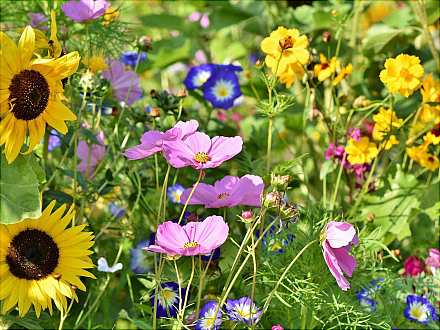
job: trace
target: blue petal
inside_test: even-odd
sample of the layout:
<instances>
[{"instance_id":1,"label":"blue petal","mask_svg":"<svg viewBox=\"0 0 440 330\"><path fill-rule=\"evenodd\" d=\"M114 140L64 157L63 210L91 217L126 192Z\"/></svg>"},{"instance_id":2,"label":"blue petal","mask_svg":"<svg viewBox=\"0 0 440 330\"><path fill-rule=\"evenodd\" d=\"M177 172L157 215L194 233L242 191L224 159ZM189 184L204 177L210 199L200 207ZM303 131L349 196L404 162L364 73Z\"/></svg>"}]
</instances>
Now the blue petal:
<instances>
[{"instance_id":1,"label":"blue petal","mask_svg":"<svg viewBox=\"0 0 440 330\"><path fill-rule=\"evenodd\" d=\"M217 70L208 80L204 85L204 98L211 103L213 107L221 108L226 110L232 107L235 99L236 99L242 95L240 88L239 82L237 77L233 71L225 70ZM232 87L230 91L229 89L229 94L223 97L215 94L217 88L221 84L226 84Z\"/></svg>"},{"instance_id":2,"label":"blue petal","mask_svg":"<svg viewBox=\"0 0 440 330\"><path fill-rule=\"evenodd\" d=\"M202 64L202 65L191 67L187 75L183 82L188 90L194 90L194 89L202 87L205 82L209 79L213 73L215 69L216 65L212 64ZM206 79L202 79L200 80L198 79L202 76L201 75L205 75Z\"/></svg>"}]
</instances>

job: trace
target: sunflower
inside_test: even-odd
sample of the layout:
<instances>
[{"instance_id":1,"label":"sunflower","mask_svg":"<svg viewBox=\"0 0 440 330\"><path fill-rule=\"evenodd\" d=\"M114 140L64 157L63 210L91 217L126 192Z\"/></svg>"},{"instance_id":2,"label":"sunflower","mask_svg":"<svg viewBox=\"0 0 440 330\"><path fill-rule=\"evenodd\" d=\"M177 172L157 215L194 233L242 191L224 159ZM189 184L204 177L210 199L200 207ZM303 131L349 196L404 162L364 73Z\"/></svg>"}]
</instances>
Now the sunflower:
<instances>
[{"instance_id":1,"label":"sunflower","mask_svg":"<svg viewBox=\"0 0 440 330\"><path fill-rule=\"evenodd\" d=\"M37 317L39 317L41 310L48 308L52 314L52 299L57 308L63 311L67 309L67 297L77 301L76 288L85 291L87 287L80 281L80 276L95 278L93 274L84 269L94 267L89 255L94 253L88 249L94 244L92 232L81 232L86 225L73 226L67 229L67 225L71 222L76 214L72 206L63 217L66 208L66 204L52 212L56 201L52 201L38 219L26 219L19 223L7 225L0 224L0 299L2 303L2 313L4 314L18 304L19 315L24 317L33 303Z\"/></svg>"},{"instance_id":2,"label":"sunflower","mask_svg":"<svg viewBox=\"0 0 440 330\"><path fill-rule=\"evenodd\" d=\"M68 129L64 121L77 119L75 115L61 102L64 98L62 80L71 75L77 70L80 58L77 52L72 52L64 56L54 59L32 59L35 48L35 33L31 27L27 26L24 30L17 45L4 33L0 31L0 115L2 119L0 123L0 145L5 144L5 153L8 164L14 161L26 139L27 131L29 132L29 145L27 153L31 152L44 136L46 123L63 134L67 133Z\"/></svg>"}]
</instances>

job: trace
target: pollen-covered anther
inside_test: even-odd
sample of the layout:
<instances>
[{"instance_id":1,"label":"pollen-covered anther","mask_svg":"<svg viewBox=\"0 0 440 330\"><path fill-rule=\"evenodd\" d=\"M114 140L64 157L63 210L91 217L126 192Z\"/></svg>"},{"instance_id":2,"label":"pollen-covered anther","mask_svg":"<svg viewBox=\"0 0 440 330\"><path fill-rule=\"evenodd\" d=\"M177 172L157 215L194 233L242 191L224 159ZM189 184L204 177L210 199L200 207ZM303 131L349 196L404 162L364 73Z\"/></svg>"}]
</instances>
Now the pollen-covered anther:
<instances>
[{"instance_id":1,"label":"pollen-covered anther","mask_svg":"<svg viewBox=\"0 0 440 330\"><path fill-rule=\"evenodd\" d=\"M183 247L186 249L193 248L195 248L199 246L200 244L197 242L191 241L193 242L186 242Z\"/></svg>"},{"instance_id":2,"label":"pollen-covered anther","mask_svg":"<svg viewBox=\"0 0 440 330\"><path fill-rule=\"evenodd\" d=\"M226 192L225 192L218 194L217 199L222 200L228 197L229 197L230 194Z\"/></svg>"},{"instance_id":3,"label":"pollen-covered anther","mask_svg":"<svg viewBox=\"0 0 440 330\"><path fill-rule=\"evenodd\" d=\"M194 160L197 162L204 164L208 162L211 159L209 155L205 152L197 152L194 157Z\"/></svg>"},{"instance_id":4,"label":"pollen-covered anther","mask_svg":"<svg viewBox=\"0 0 440 330\"><path fill-rule=\"evenodd\" d=\"M279 43L281 50L285 50L289 49L293 47L294 41L292 37L290 36L286 36L288 37L282 38L279 42Z\"/></svg>"}]
</instances>

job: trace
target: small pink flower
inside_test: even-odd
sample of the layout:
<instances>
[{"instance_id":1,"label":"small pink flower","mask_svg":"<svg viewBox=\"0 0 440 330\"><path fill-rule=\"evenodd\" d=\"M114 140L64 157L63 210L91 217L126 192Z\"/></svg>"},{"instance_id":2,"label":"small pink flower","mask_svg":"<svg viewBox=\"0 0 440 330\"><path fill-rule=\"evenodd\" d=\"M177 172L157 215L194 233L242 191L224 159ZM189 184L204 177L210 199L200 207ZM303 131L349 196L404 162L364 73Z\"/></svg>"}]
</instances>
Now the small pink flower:
<instances>
[{"instance_id":1,"label":"small pink flower","mask_svg":"<svg viewBox=\"0 0 440 330\"><path fill-rule=\"evenodd\" d=\"M271 330L284 330L284 328L279 324L275 325L274 324L271 328Z\"/></svg>"},{"instance_id":2,"label":"small pink flower","mask_svg":"<svg viewBox=\"0 0 440 330\"><path fill-rule=\"evenodd\" d=\"M410 256L405 260L404 265L404 275L414 277L418 275L424 271L424 264L422 260L415 256Z\"/></svg>"},{"instance_id":3,"label":"small pink flower","mask_svg":"<svg viewBox=\"0 0 440 330\"><path fill-rule=\"evenodd\" d=\"M198 170L209 168L214 168L220 166L223 162L232 158L236 155L241 152L243 142L241 136L231 137L217 136L211 139L207 134L196 132L183 140L167 141L163 146L164 155L170 165L176 168L180 168L190 166Z\"/></svg>"},{"instance_id":4,"label":"small pink flower","mask_svg":"<svg viewBox=\"0 0 440 330\"><path fill-rule=\"evenodd\" d=\"M104 142L104 134L101 130L96 136L99 144L93 144L89 146L86 141L80 141L78 144L77 153L78 157L81 162L78 164L77 168L84 176L88 177L92 177L94 171L96 167L99 163L104 157L106 149Z\"/></svg>"},{"instance_id":5,"label":"small pink flower","mask_svg":"<svg viewBox=\"0 0 440 330\"><path fill-rule=\"evenodd\" d=\"M348 134L353 140L358 141L360 140L361 136L361 132L359 128L351 128L348 130Z\"/></svg>"},{"instance_id":6,"label":"small pink flower","mask_svg":"<svg viewBox=\"0 0 440 330\"><path fill-rule=\"evenodd\" d=\"M440 268L440 252L439 250L435 248L431 248L430 250L429 248L429 255L427 259L426 258L425 263L428 269L433 273L438 269Z\"/></svg>"},{"instance_id":7,"label":"small pink flower","mask_svg":"<svg viewBox=\"0 0 440 330\"><path fill-rule=\"evenodd\" d=\"M153 244L144 249L151 252L163 253L171 256L180 255L184 256L203 255L209 254L224 243L228 236L229 228L221 216L210 216L202 222L191 222L183 226L171 221L167 221L159 225L157 231L154 246Z\"/></svg>"},{"instance_id":8,"label":"small pink flower","mask_svg":"<svg viewBox=\"0 0 440 330\"><path fill-rule=\"evenodd\" d=\"M192 22L195 22L200 20L202 14L199 12L196 11L192 13L188 16L188 20Z\"/></svg>"},{"instance_id":9,"label":"small pink flower","mask_svg":"<svg viewBox=\"0 0 440 330\"><path fill-rule=\"evenodd\" d=\"M264 184L261 177L252 175L246 175L241 178L233 176L226 176L222 179L216 182L213 186L205 183L200 183L196 188L188 204L193 205L200 204L207 208L233 207L239 205L243 205L260 207L261 203L261 195L264 189ZM180 202L185 204L192 189L191 187L183 192Z\"/></svg>"},{"instance_id":10,"label":"small pink flower","mask_svg":"<svg viewBox=\"0 0 440 330\"><path fill-rule=\"evenodd\" d=\"M191 120L187 122L179 121L174 127L170 129L165 132L161 132L156 130L149 131L143 134L141 138L141 144L127 149L124 154L128 159L133 160L137 160L145 158L150 156L157 152L161 152L163 149L163 144L167 141L172 141L178 139L184 139L195 132L198 128L199 123L195 120Z\"/></svg>"},{"instance_id":11,"label":"small pink flower","mask_svg":"<svg viewBox=\"0 0 440 330\"><path fill-rule=\"evenodd\" d=\"M222 122L226 122L228 119L228 117L225 111L219 110L216 115L218 120Z\"/></svg>"},{"instance_id":12,"label":"small pink flower","mask_svg":"<svg viewBox=\"0 0 440 330\"><path fill-rule=\"evenodd\" d=\"M84 22L98 18L102 16L110 5L110 3L106 0L71 0L62 5L61 8L66 16L77 22Z\"/></svg>"},{"instance_id":13,"label":"small pink flower","mask_svg":"<svg viewBox=\"0 0 440 330\"><path fill-rule=\"evenodd\" d=\"M207 14L203 14L200 20L200 26L205 29L209 27L210 23L209 16Z\"/></svg>"},{"instance_id":14,"label":"small pink flower","mask_svg":"<svg viewBox=\"0 0 440 330\"><path fill-rule=\"evenodd\" d=\"M356 245L359 243L355 228L351 224L344 222L338 222L332 221L327 224L324 243L323 241L323 253L325 261L330 271L335 278L339 287L346 292L351 286L344 276L344 272L350 278L356 267L356 261L353 256L349 255L352 245Z\"/></svg>"},{"instance_id":15,"label":"small pink flower","mask_svg":"<svg viewBox=\"0 0 440 330\"><path fill-rule=\"evenodd\" d=\"M207 63L207 58L204 52L202 51L204 50L199 50L197 51L196 51L195 55L195 59L198 63L203 64Z\"/></svg>"}]
</instances>

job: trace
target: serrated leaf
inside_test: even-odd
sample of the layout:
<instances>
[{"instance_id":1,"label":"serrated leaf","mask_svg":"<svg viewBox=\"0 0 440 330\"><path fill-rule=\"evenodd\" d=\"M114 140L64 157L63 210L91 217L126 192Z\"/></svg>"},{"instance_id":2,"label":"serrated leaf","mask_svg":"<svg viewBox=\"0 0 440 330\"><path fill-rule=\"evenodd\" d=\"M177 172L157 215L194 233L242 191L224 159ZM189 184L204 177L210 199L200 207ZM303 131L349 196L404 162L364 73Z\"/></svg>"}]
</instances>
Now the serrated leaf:
<instances>
[{"instance_id":1,"label":"serrated leaf","mask_svg":"<svg viewBox=\"0 0 440 330\"><path fill-rule=\"evenodd\" d=\"M0 223L5 224L11 224L19 222L24 219L29 218L35 218L41 216L41 203L40 194L38 189L39 183L38 175L34 172L35 164L31 165L33 155L24 156L20 154L13 163L8 165L3 154L1 156L0 196Z\"/></svg>"}]
</instances>

